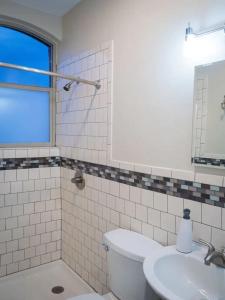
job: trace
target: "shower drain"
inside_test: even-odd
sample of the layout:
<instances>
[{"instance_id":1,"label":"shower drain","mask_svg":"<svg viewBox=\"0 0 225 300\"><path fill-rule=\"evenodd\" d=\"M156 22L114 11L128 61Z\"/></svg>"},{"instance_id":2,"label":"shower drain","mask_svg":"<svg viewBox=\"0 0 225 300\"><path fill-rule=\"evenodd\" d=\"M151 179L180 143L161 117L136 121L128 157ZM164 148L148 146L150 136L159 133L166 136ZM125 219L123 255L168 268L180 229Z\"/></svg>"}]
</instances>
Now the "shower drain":
<instances>
[{"instance_id":1,"label":"shower drain","mask_svg":"<svg viewBox=\"0 0 225 300\"><path fill-rule=\"evenodd\" d=\"M60 294L64 292L64 287L60 286L54 286L51 291L52 291L53 294Z\"/></svg>"}]
</instances>

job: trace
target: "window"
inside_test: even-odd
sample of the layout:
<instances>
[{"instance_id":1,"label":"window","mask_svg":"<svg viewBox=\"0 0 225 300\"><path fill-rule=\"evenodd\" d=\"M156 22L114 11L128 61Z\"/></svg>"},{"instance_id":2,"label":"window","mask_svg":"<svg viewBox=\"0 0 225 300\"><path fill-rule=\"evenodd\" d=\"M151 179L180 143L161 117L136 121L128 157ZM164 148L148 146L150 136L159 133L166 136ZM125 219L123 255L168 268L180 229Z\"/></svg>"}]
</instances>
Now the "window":
<instances>
[{"instance_id":1,"label":"window","mask_svg":"<svg viewBox=\"0 0 225 300\"><path fill-rule=\"evenodd\" d=\"M0 144L3 146L19 146L30 145L34 146L43 145L49 145L53 143L53 102L53 87L54 83L52 77L30 72L0 67ZM11 27L0 25L0 61L7 63L50 71L52 71L53 62L53 46L41 38L20 30Z\"/></svg>"}]
</instances>

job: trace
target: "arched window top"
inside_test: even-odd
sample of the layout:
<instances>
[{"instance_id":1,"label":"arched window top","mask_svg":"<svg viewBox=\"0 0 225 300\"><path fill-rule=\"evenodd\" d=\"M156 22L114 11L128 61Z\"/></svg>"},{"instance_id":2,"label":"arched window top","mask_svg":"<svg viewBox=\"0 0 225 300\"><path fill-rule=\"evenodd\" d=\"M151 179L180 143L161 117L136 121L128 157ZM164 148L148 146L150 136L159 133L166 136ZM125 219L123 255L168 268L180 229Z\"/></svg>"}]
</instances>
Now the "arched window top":
<instances>
[{"instance_id":1,"label":"arched window top","mask_svg":"<svg viewBox=\"0 0 225 300\"><path fill-rule=\"evenodd\" d=\"M0 57L0 61L8 63L50 71L52 67L52 45L26 32L8 26L4 26L0 25L0 40L1 44ZM4 68L0 68L0 82L7 83L12 83L24 85L47 87L51 87L51 79L49 76L45 76L33 73L25 72L19 70L15 70Z\"/></svg>"}]
</instances>

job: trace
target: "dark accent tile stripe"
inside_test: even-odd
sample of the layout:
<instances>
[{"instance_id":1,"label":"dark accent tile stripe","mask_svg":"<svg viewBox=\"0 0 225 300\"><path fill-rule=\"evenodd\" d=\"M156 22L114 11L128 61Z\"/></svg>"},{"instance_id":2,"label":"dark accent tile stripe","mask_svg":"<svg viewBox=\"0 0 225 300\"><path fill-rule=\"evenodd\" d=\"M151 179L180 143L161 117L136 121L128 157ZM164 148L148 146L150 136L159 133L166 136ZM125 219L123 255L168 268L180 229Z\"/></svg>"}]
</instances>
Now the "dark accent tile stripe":
<instances>
[{"instance_id":1,"label":"dark accent tile stripe","mask_svg":"<svg viewBox=\"0 0 225 300\"><path fill-rule=\"evenodd\" d=\"M61 165L61 159L58 155L58 157L42 157L22 158L12 158L0 159L0 171L3 170L23 169L33 168L50 167L57 167Z\"/></svg>"},{"instance_id":2,"label":"dark accent tile stripe","mask_svg":"<svg viewBox=\"0 0 225 300\"><path fill-rule=\"evenodd\" d=\"M199 202L221 207L225 207L225 187L216 186L192 181L182 180L174 178L157 176L113 167L62 157L56 156L58 157L49 157L17 158L0 159L0 170L24 169L46 167L58 167L60 166L74 170L77 168L81 169L84 173L129 185L177 197L188 199Z\"/></svg>"},{"instance_id":3,"label":"dark accent tile stripe","mask_svg":"<svg viewBox=\"0 0 225 300\"><path fill-rule=\"evenodd\" d=\"M225 159L206 158L200 157L192 157L192 163L199 164L206 166L225 167Z\"/></svg>"},{"instance_id":4,"label":"dark accent tile stripe","mask_svg":"<svg viewBox=\"0 0 225 300\"><path fill-rule=\"evenodd\" d=\"M77 168L81 169L84 173L129 185L165 194L173 196L187 199L199 202L221 207L225 207L225 187L222 187L211 185L190 181L173 178L157 176L113 167L86 162L62 157L61 160L61 166L73 170Z\"/></svg>"}]
</instances>

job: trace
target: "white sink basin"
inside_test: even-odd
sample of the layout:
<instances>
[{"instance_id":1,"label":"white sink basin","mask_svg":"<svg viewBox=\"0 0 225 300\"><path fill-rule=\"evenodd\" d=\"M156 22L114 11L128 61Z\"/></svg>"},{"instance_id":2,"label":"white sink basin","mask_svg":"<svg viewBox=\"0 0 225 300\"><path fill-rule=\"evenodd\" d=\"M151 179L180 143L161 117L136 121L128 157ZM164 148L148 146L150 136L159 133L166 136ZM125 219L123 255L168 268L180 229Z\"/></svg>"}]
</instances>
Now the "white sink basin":
<instances>
[{"instance_id":1,"label":"white sink basin","mask_svg":"<svg viewBox=\"0 0 225 300\"><path fill-rule=\"evenodd\" d=\"M143 267L145 276L148 282L159 296L160 296L164 299L175 300L225 300L225 269L217 267L214 265L206 266L203 260L207 250L203 247L196 247L196 250L189 254L183 254L176 251L175 246L169 246L161 249L155 253L150 257L145 259Z\"/></svg>"}]
</instances>

